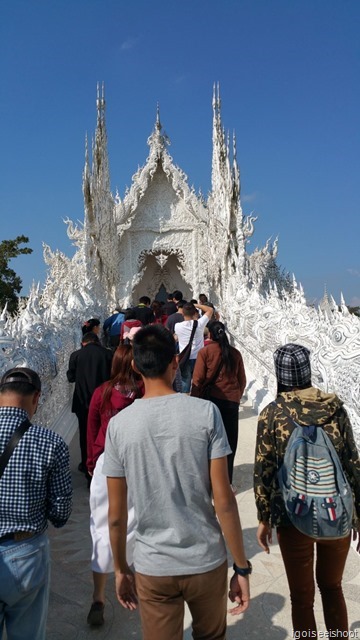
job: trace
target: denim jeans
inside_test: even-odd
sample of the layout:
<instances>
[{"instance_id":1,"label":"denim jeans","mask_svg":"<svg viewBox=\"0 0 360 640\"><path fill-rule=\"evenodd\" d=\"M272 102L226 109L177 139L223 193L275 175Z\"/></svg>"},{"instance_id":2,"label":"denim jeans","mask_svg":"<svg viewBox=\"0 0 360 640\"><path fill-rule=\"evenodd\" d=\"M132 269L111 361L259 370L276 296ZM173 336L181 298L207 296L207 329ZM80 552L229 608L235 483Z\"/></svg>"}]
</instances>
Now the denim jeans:
<instances>
[{"instance_id":1,"label":"denim jeans","mask_svg":"<svg viewBox=\"0 0 360 640\"><path fill-rule=\"evenodd\" d=\"M43 533L21 542L10 540L0 543L0 638L2 638L5 626L8 640L46 640L46 625L50 580L50 566L49 543L47 534Z\"/></svg>"},{"instance_id":2,"label":"denim jeans","mask_svg":"<svg viewBox=\"0 0 360 640\"><path fill-rule=\"evenodd\" d=\"M189 359L186 363L181 372L182 384L182 392L184 393L188 393L190 392L192 377L195 365L196 359Z\"/></svg>"}]
</instances>

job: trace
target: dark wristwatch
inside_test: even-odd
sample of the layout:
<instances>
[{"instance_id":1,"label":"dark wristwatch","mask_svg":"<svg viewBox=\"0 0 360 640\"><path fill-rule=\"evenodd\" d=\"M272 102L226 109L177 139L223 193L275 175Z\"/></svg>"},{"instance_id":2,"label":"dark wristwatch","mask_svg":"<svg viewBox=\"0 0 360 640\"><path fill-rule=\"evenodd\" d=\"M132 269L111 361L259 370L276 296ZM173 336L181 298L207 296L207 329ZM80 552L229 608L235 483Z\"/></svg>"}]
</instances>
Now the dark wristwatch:
<instances>
[{"instance_id":1,"label":"dark wristwatch","mask_svg":"<svg viewBox=\"0 0 360 640\"><path fill-rule=\"evenodd\" d=\"M247 561L248 567L244 568L242 568L238 567L234 562L233 567L233 569L236 574L244 577L251 574L252 572L252 565L250 561L248 559Z\"/></svg>"}]
</instances>

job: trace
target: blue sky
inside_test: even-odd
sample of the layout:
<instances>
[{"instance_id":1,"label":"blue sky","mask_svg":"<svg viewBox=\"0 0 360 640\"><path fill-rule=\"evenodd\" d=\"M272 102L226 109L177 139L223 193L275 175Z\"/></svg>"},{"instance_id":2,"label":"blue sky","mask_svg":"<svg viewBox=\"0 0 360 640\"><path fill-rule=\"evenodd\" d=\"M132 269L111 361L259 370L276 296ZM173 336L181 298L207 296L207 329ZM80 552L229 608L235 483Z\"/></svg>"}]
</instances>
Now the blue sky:
<instances>
[{"instance_id":1,"label":"blue sky","mask_svg":"<svg viewBox=\"0 0 360 640\"><path fill-rule=\"evenodd\" d=\"M279 236L278 263L302 282L309 301L321 298L325 287L338 301L342 290L348 304L360 304L360 152L359 118L360 108L360 3L356 0L153 0L2 0L0 8L0 116L1 136L0 179L1 241L22 234L29 236L33 254L15 259L11 264L22 278L26 295L33 280L44 282L46 271L42 256L42 242L73 255L63 219L83 220L82 177L85 133L93 134L96 121L96 82L105 81L107 124L112 189L122 196L135 170L147 160L146 140L153 128L158 101L163 125L171 140L170 154L196 188L207 194L211 187L212 83L220 81L223 124L231 133L235 129L241 174L243 211L259 216L250 249L264 244L269 237Z\"/></svg>"}]
</instances>

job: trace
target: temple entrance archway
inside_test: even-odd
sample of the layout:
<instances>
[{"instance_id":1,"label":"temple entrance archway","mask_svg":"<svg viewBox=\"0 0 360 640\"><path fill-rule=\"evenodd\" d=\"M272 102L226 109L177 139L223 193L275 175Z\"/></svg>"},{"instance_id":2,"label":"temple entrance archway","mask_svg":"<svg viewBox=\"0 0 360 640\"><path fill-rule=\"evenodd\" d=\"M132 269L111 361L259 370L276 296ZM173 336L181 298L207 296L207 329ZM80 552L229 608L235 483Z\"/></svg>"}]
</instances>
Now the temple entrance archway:
<instances>
[{"instance_id":1,"label":"temple entrance archway","mask_svg":"<svg viewBox=\"0 0 360 640\"><path fill-rule=\"evenodd\" d=\"M134 288L131 297L134 305L142 295L147 295L152 300L156 299L162 301L166 301L166 294L175 290L182 291L184 298L188 300L194 296L193 291L185 280L182 274L183 271L181 263L182 256L178 252L170 254L166 252L159 251L155 252L149 251L143 251L139 258L139 271L140 279Z\"/></svg>"}]
</instances>

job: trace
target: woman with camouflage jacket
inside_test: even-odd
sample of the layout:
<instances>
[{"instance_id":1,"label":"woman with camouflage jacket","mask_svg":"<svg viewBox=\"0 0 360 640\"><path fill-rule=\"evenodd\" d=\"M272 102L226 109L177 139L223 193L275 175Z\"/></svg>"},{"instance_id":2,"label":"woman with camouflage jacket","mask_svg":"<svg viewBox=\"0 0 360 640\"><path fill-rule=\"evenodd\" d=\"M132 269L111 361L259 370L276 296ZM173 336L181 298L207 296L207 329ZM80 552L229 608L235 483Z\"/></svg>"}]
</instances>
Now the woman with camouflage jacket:
<instances>
[{"instance_id":1,"label":"woman with camouflage jacket","mask_svg":"<svg viewBox=\"0 0 360 640\"><path fill-rule=\"evenodd\" d=\"M288 344L275 351L274 358L278 388L276 400L268 405L260 414L258 422L254 474L254 488L259 524L257 534L258 543L266 553L270 552L269 545L272 541L272 527L276 527L278 540L285 567L290 590L293 627L294 631L312 633L311 637L317 637L314 609L315 584L314 577L314 548L316 544L316 580L321 593L325 623L328 630L348 631L347 611L341 585L342 577L351 541L351 534L342 539L315 539L302 533L289 522L278 481L278 470L282 464L289 439L297 423L304 426L321 425L334 446L353 492L354 506L353 539L357 541L357 551L360 551L360 461L350 422L341 400L334 394L327 394L311 385L310 351L301 345Z\"/></svg>"}]
</instances>

